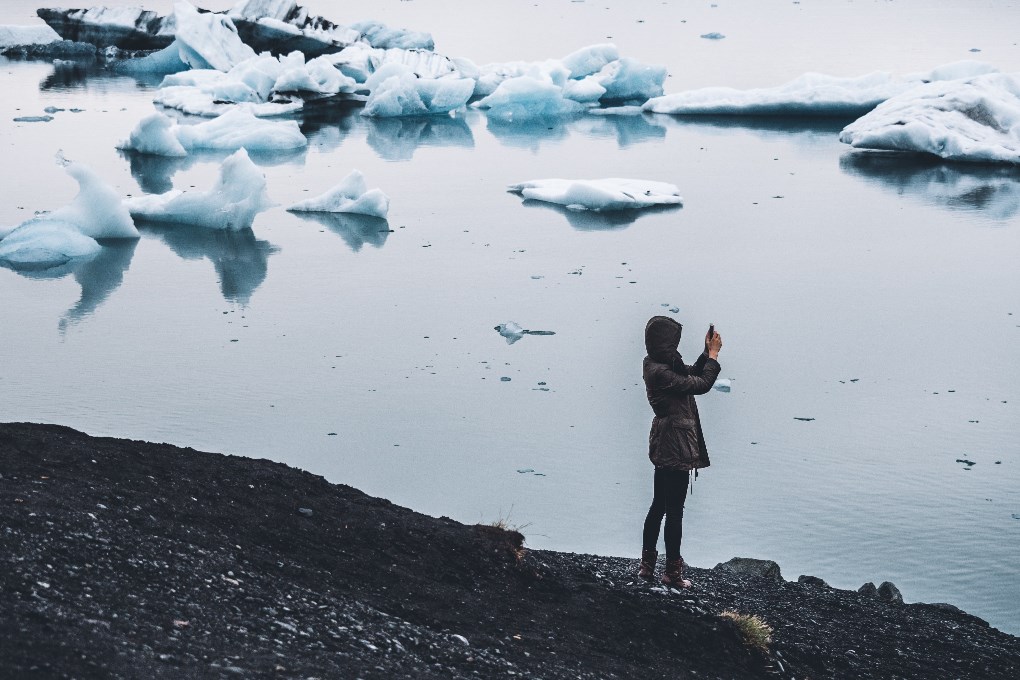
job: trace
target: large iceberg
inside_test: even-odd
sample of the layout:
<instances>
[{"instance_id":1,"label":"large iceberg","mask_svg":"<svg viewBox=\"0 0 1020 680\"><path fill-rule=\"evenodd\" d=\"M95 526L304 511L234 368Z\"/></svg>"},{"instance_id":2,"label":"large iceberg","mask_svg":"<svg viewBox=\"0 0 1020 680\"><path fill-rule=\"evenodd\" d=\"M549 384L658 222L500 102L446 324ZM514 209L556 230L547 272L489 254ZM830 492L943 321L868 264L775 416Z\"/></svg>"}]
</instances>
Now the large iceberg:
<instances>
[{"instance_id":1,"label":"large iceberg","mask_svg":"<svg viewBox=\"0 0 1020 680\"><path fill-rule=\"evenodd\" d=\"M475 83L473 79L452 77L428 79L417 77L409 67L398 63L391 63L384 66L370 76L365 84L372 91L361 115L381 117L412 116L447 113L463 107L472 95Z\"/></svg>"},{"instance_id":2,"label":"large iceberg","mask_svg":"<svg viewBox=\"0 0 1020 680\"><path fill-rule=\"evenodd\" d=\"M0 263L15 269L46 269L63 265L73 260L96 256L102 249L97 239L138 238L139 234L116 192L85 165L66 161L62 156L58 159L67 172L79 184L79 192L70 204L52 212L41 214L8 230L0 227Z\"/></svg>"},{"instance_id":3,"label":"large iceberg","mask_svg":"<svg viewBox=\"0 0 1020 680\"><path fill-rule=\"evenodd\" d=\"M303 212L352 213L380 218L386 218L389 206L389 197L379 189L368 190L363 174L357 170L353 170L342 182L322 195L295 204L286 209L290 211Z\"/></svg>"},{"instance_id":4,"label":"large iceberg","mask_svg":"<svg viewBox=\"0 0 1020 680\"><path fill-rule=\"evenodd\" d=\"M250 228L257 214L273 204L267 194L265 177L251 161L246 152L242 148L225 160L216 183L209 192L189 192L174 190L163 194L142 196L125 199L124 204L134 218L157 222L199 226L204 228L236 231Z\"/></svg>"},{"instance_id":5,"label":"large iceberg","mask_svg":"<svg viewBox=\"0 0 1020 680\"><path fill-rule=\"evenodd\" d=\"M278 151L300 149L307 146L307 141L296 121L268 121L257 117L246 107L235 107L222 115L195 125L182 125L174 122L162 113L155 113L142 120L130 134L128 139L119 144L117 148L148 154L173 157L181 157L192 151L201 150L234 151L240 149L246 149L251 152Z\"/></svg>"},{"instance_id":6,"label":"large iceberg","mask_svg":"<svg viewBox=\"0 0 1020 680\"><path fill-rule=\"evenodd\" d=\"M887 72L876 72L856 77L840 77L816 73L807 73L781 86L742 90L726 87L709 87L655 97L647 101L643 107L645 111L677 115L815 115L819 116L862 115L884 101L924 82L970 77L995 71L994 67L981 62L961 61L939 67L927 73L916 73L900 77Z\"/></svg>"},{"instance_id":7,"label":"large iceberg","mask_svg":"<svg viewBox=\"0 0 1020 680\"><path fill-rule=\"evenodd\" d=\"M615 178L590 180L546 179L525 182L509 186L508 191L519 194L526 199L558 204L572 210L611 211L630 210L665 205L681 205L682 201L677 186L657 181Z\"/></svg>"},{"instance_id":8,"label":"large iceberg","mask_svg":"<svg viewBox=\"0 0 1020 680\"><path fill-rule=\"evenodd\" d=\"M93 7L88 9L42 8L37 10L37 15L51 27L61 38L72 41L90 43L100 48L113 47L132 50L144 50L161 49L173 42L175 25L173 16L161 17L155 12L135 7Z\"/></svg>"},{"instance_id":9,"label":"large iceberg","mask_svg":"<svg viewBox=\"0 0 1020 680\"><path fill-rule=\"evenodd\" d=\"M870 113L844 128L839 140L856 148L907 151L931 154L947 160L974 162L996 162L1020 164L1020 74L989 74L970 79L938 81L916 87L881 104Z\"/></svg>"}]
</instances>

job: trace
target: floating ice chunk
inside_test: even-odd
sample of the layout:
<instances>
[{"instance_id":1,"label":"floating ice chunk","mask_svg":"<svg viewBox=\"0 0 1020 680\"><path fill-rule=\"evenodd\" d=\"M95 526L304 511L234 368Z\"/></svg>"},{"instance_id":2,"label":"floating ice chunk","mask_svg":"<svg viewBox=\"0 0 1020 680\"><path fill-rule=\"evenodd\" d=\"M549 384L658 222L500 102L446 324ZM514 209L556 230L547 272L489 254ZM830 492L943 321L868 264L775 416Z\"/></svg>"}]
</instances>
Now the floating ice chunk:
<instances>
[{"instance_id":1,"label":"floating ice chunk","mask_svg":"<svg viewBox=\"0 0 1020 680\"><path fill-rule=\"evenodd\" d=\"M280 61L283 71L274 82L271 89L272 92L309 92L321 94L336 94L342 92L354 92L357 88L356 81L340 72L327 57L319 57L306 62L299 51Z\"/></svg>"},{"instance_id":2,"label":"floating ice chunk","mask_svg":"<svg viewBox=\"0 0 1020 680\"><path fill-rule=\"evenodd\" d=\"M176 190L158 195L148 195L125 199L124 204L134 217L160 222L199 226L211 229L237 231L250 228L257 213L272 205L266 191L266 181L264 176L252 162L245 151L241 149L226 159L222 165L216 184L207 192L185 192Z\"/></svg>"},{"instance_id":3,"label":"floating ice chunk","mask_svg":"<svg viewBox=\"0 0 1020 680\"><path fill-rule=\"evenodd\" d=\"M175 41L167 47L142 57L118 61L113 63L113 69L119 73L152 75L167 74L174 74L188 69L191 67L181 59L179 46Z\"/></svg>"},{"instance_id":4,"label":"floating ice chunk","mask_svg":"<svg viewBox=\"0 0 1020 680\"><path fill-rule=\"evenodd\" d=\"M525 334L524 329L518 324L512 321L507 322L493 327L501 336L505 338L508 345L511 345L520 340Z\"/></svg>"},{"instance_id":5,"label":"floating ice chunk","mask_svg":"<svg viewBox=\"0 0 1020 680\"><path fill-rule=\"evenodd\" d=\"M433 79L418 78L407 65L392 63L383 66L366 81L365 85L372 90L361 116L387 117L410 116L448 113L464 106L473 93L475 84L473 80L453 77Z\"/></svg>"},{"instance_id":6,"label":"floating ice chunk","mask_svg":"<svg viewBox=\"0 0 1020 680\"><path fill-rule=\"evenodd\" d=\"M840 140L856 148L910 151L931 154L947 160L974 162L997 162L1020 164L1020 75L990 74L964 80L938 81L922 85L890 99L845 128L840 135Z\"/></svg>"},{"instance_id":7,"label":"floating ice chunk","mask_svg":"<svg viewBox=\"0 0 1020 680\"><path fill-rule=\"evenodd\" d=\"M33 45L46 45L61 40L60 36L49 26L30 26L0 25L0 50Z\"/></svg>"},{"instance_id":8,"label":"floating ice chunk","mask_svg":"<svg viewBox=\"0 0 1020 680\"><path fill-rule=\"evenodd\" d=\"M89 9L44 8L37 10L38 16L49 25L65 40L90 43L101 49L113 46L123 49L136 50L148 50L161 49L169 45L174 39L174 23L171 17L161 17L155 12L134 7L93 7Z\"/></svg>"},{"instance_id":9,"label":"floating ice chunk","mask_svg":"<svg viewBox=\"0 0 1020 680\"><path fill-rule=\"evenodd\" d=\"M156 155L179 157L196 150L221 150L232 151L243 148L253 152L301 149L307 146L307 141L295 121L268 121L256 117L248 107L233 107L225 113L213 119L194 125L182 125L175 123L163 114L155 113L142 120L132 132L127 140L120 143L118 148Z\"/></svg>"},{"instance_id":10,"label":"floating ice chunk","mask_svg":"<svg viewBox=\"0 0 1020 680\"><path fill-rule=\"evenodd\" d=\"M60 157L60 161L65 167L65 171L79 184L79 191L72 203L37 219L47 221L66 223L72 225L83 234L96 239L109 238L138 238L139 234L128 213L120 203L120 196L92 170L81 163L69 162Z\"/></svg>"},{"instance_id":11,"label":"floating ice chunk","mask_svg":"<svg viewBox=\"0 0 1020 680\"><path fill-rule=\"evenodd\" d=\"M26 222L13 230L0 241L0 264L16 270L43 270L62 266L73 260L89 258L98 254L102 248L96 240L79 232L74 225L44 218Z\"/></svg>"},{"instance_id":12,"label":"floating ice chunk","mask_svg":"<svg viewBox=\"0 0 1020 680\"><path fill-rule=\"evenodd\" d=\"M731 391L731 379L719 378L721 379L717 379L712 388L721 392L727 392L727 393Z\"/></svg>"},{"instance_id":13,"label":"floating ice chunk","mask_svg":"<svg viewBox=\"0 0 1020 680\"><path fill-rule=\"evenodd\" d=\"M618 49L613 43L592 45L582 48L568 55L561 60L562 65L569 71L569 78L578 79L597 73L608 64L620 58Z\"/></svg>"},{"instance_id":14,"label":"floating ice chunk","mask_svg":"<svg viewBox=\"0 0 1020 680\"><path fill-rule=\"evenodd\" d=\"M197 9L188 2L182 0L175 3L174 10L174 18L176 25L176 40L179 46L181 59L197 70L209 68L226 71L245 60L256 56L252 48L242 42L231 19L226 15L211 13L199 13Z\"/></svg>"},{"instance_id":15,"label":"floating ice chunk","mask_svg":"<svg viewBox=\"0 0 1020 680\"><path fill-rule=\"evenodd\" d=\"M359 31L362 35L364 40L370 43L372 47L381 48L395 48L408 49L417 48L427 50L433 50L435 45L430 33L413 31L406 29L397 29L391 28L378 21L362 21L350 25L349 28Z\"/></svg>"},{"instance_id":16,"label":"floating ice chunk","mask_svg":"<svg viewBox=\"0 0 1020 680\"><path fill-rule=\"evenodd\" d=\"M637 209L660 205L681 205L682 199L675 185L656 181L614 178L590 180L545 179L525 182L509 186L508 191L520 194L522 198L559 204L573 210L612 211Z\"/></svg>"},{"instance_id":17,"label":"floating ice chunk","mask_svg":"<svg viewBox=\"0 0 1020 680\"><path fill-rule=\"evenodd\" d=\"M168 108L178 110L186 114L210 118L216 117L238 108L238 104L226 102L218 98L212 93L199 88L185 86L163 87L153 99L155 104ZM286 115L302 110L304 103L300 100L292 101L276 101L253 104L249 103L244 105L248 112L254 116L262 118Z\"/></svg>"},{"instance_id":18,"label":"floating ice chunk","mask_svg":"<svg viewBox=\"0 0 1020 680\"><path fill-rule=\"evenodd\" d=\"M668 72L665 66L648 65L631 58L624 57L606 65L595 76L606 91L601 100L644 100L662 95L664 82Z\"/></svg>"},{"instance_id":19,"label":"floating ice chunk","mask_svg":"<svg viewBox=\"0 0 1020 680\"><path fill-rule=\"evenodd\" d=\"M368 190L363 174L357 170L353 170L341 183L322 195L300 202L289 207L288 211L309 212L354 213L385 219L389 206L389 198L379 189Z\"/></svg>"},{"instance_id":20,"label":"floating ice chunk","mask_svg":"<svg viewBox=\"0 0 1020 680\"><path fill-rule=\"evenodd\" d=\"M549 118L579 113L585 108L581 103L563 97L563 89L550 81L528 76L521 76L508 79L500 83L493 93L476 102L473 106L488 110L489 117L508 122Z\"/></svg>"},{"instance_id":21,"label":"floating ice chunk","mask_svg":"<svg viewBox=\"0 0 1020 680\"><path fill-rule=\"evenodd\" d=\"M520 61L488 64L478 67L478 71L475 96L487 96L495 92L499 85L508 80L523 77L552 83L559 88L563 88L569 79L570 71L558 60L547 60L539 62L530 62Z\"/></svg>"},{"instance_id":22,"label":"floating ice chunk","mask_svg":"<svg viewBox=\"0 0 1020 680\"><path fill-rule=\"evenodd\" d=\"M700 35L701 38L711 40L720 40L726 37L724 34L717 32L712 32Z\"/></svg>"},{"instance_id":23,"label":"floating ice chunk","mask_svg":"<svg viewBox=\"0 0 1020 680\"><path fill-rule=\"evenodd\" d=\"M563 88L563 96L569 99L582 103L591 103L598 102L607 92L606 88L601 84L596 76L589 76L579 80L568 80Z\"/></svg>"}]
</instances>

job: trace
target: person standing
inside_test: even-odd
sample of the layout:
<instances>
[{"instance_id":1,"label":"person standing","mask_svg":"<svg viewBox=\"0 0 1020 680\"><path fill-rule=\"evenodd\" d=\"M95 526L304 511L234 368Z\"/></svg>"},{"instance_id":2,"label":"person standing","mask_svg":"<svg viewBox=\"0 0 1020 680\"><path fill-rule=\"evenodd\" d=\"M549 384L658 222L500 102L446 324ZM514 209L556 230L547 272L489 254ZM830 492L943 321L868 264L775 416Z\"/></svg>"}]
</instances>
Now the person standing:
<instances>
[{"instance_id":1,"label":"person standing","mask_svg":"<svg viewBox=\"0 0 1020 680\"><path fill-rule=\"evenodd\" d=\"M705 337L705 349L693 365L685 365L678 351L683 325L669 317L654 316L647 323L645 329L645 343L647 354L643 361L643 375L648 401L654 412L649 438L649 458L654 466L653 499L643 526L642 553L638 576L646 580L653 580L657 556L657 545L662 521L665 516L664 538L666 553L666 568L661 580L664 585L680 588L691 588L691 582L683 578L684 562L680 554L683 512L691 472L710 466L708 454L694 397L709 392L721 371L717 358L723 341L712 325Z\"/></svg>"}]
</instances>

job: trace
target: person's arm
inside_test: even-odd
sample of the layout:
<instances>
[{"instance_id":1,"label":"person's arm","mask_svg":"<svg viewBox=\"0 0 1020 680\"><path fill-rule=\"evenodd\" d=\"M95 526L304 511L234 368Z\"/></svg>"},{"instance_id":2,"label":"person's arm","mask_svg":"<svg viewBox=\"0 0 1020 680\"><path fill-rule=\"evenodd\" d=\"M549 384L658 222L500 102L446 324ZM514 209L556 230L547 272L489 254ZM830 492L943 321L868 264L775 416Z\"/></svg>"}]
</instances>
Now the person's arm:
<instances>
[{"instance_id":1,"label":"person's arm","mask_svg":"<svg viewBox=\"0 0 1020 680\"><path fill-rule=\"evenodd\" d=\"M691 395L695 396L707 393L712 387L718 377L721 367L717 359L722 343L720 334L716 332L710 337L706 334L705 351L692 366L687 367L689 375L682 375L668 368L663 368L657 376L657 387L667 393L677 395Z\"/></svg>"},{"instance_id":2,"label":"person's arm","mask_svg":"<svg viewBox=\"0 0 1020 680\"><path fill-rule=\"evenodd\" d=\"M711 334L706 333L705 342L705 349L693 365L687 367L688 371L692 373L700 373L703 369L706 361L710 358L717 361L718 353L722 346L721 337L718 333ZM714 346L715 338L718 338L718 345Z\"/></svg>"}]
</instances>

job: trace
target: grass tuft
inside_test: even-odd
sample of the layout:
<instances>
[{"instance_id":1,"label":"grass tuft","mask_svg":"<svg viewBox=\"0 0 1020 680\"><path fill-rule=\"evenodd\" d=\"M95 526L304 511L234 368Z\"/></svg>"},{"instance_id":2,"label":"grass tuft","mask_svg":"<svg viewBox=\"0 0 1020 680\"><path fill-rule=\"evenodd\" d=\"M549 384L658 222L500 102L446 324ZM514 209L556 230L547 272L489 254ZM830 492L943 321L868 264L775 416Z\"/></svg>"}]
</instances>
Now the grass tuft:
<instances>
[{"instance_id":1,"label":"grass tuft","mask_svg":"<svg viewBox=\"0 0 1020 680\"><path fill-rule=\"evenodd\" d=\"M756 615L741 614L731 610L721 612L720 616L733 622L741 634L745 643L750 647L766 652L771 641L772 627Z\"/></svg>"}]
</instances>

